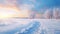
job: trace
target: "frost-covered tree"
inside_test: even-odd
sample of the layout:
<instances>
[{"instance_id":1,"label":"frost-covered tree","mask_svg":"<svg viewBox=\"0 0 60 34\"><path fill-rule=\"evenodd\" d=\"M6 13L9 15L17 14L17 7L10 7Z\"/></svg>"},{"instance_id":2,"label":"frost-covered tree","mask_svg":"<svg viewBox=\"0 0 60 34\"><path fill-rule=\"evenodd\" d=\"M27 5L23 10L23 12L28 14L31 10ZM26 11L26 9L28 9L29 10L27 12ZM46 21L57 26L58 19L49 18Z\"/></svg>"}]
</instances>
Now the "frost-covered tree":
<instances>
[{"instance_id":1,"label":"frost-covered tree","mask_svg":"<svg viewBox=\"0 0 60 34\"><path fill-rule=\"evenodd\" d=\"M60 9L58 8L54 8L53 11L53 18L58 19L60 19Z\"/></svg>"},{"instance_id":2,"label":"frost-covered tree","mask_svg":"<svg viewBox=\"0 0 60 34\"><path fill-rule=\"evenodd\" d=\"M48 19L52 18L52 10L51 9L47 9L43 16L44 18Z\"/></svg>"}]
</instances>

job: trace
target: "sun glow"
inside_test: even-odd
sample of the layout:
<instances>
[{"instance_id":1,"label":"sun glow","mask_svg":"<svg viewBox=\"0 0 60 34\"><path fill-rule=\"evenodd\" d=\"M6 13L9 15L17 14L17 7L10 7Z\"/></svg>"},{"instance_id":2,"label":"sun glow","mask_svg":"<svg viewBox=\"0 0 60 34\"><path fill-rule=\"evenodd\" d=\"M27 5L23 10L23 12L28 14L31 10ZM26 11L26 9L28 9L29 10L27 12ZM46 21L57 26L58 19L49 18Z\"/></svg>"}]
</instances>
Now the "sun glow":
<instances>
[{"instance_id":1,"label":"sun glow","mask_svg":"<svg viewBox=\"0 0 60 34\"><path fill-rule=\"evenodd\" d=\"M10 7L6 6L8 7L0 6L0 18L6 18L17 17L22 17L20 18L24 17L28 17L28 12L26 11L19 10L15 7Z\"/></svg>"}]
</instances>

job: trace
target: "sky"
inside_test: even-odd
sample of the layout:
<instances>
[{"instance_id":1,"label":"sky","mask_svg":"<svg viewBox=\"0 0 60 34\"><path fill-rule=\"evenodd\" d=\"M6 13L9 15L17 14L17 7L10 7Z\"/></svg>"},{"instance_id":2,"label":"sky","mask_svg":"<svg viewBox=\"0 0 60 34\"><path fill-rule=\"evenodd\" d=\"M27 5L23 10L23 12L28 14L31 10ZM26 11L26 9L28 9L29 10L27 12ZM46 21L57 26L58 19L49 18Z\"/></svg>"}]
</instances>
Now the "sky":
<instances>
[{"instance_id":1,"label":"sky","mask_svg":"<svg viewBox=\"0 0 60 34\"><path fill-rule=\"evenodd\" d=\"M10 5L14 7L17 7L19 9L23 11L28 11L30 13L30 12L41 13L40 15L44 13L45 14L47 12L47 10L50 10L51 9L52 11L48 11L49 13L53 14L52 12L55 12L53 11L56 8L56 9L59 8L60 9L60 0L0 0L0 4L1 4L5 6L5 5ZM25 12L22 12L25 13ZM33 13L35 15L35 14ZM57 8L56 8L57 7ZM30 14L29 15L30 15Z\"/></svg>"},{"instance_id":2,"label":"sky","mask_svg":"<svg viewBox=\"0 0 60 34\"><path fill-rule=\"evenodd\" d=\"M45 7L51 8L52 7L56 7L60 6L60 0L20 0L18 1L20 5L20 2L22 4L26 4L31 5L30 4L34 5L34 10L40 10L42 8L47 8ZM30 6L30 7L31 7L32 6Z\"/></svg>"},{"instance_id":3,"label":"sky","mask_svg":"<svg viewBox=\"0 0 60 34\"><path fill-rule=\"evenodd\" d=\"M59 7L60 5L60 0L17 0L16 1L17 5L17 6L24 5L24 4L29 5L28 8L35 10L37 10L37 11L41 9L42 8L44 8L49 7L47 8L55 7ZM0 0L0 3L3 3L8 0ZM10 0L10 3L14 1L15 1L15 0ZM26 7L26 8L27 8L28 7Z\"/></svg>"}]
</instances>

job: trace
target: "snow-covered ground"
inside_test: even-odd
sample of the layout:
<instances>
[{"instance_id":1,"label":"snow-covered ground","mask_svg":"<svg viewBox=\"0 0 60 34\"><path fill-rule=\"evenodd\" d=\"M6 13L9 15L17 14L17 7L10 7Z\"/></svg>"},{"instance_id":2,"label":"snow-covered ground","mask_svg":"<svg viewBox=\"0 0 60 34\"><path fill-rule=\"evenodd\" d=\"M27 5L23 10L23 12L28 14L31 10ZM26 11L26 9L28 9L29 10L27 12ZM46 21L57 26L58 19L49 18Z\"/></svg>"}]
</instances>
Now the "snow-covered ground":
<instances>
[{"instance_id":1,"label":"snow-covered ground","mask_svg":"<svg viewBox=\"0 0 60 34\"><path fill-rule=\"evenodd\" d=\"M60 20L58 19L22 19L12 18L8 19L10 18L6 19L0 19L0 34L60 34Z\"/></svg>"}]
</instances>

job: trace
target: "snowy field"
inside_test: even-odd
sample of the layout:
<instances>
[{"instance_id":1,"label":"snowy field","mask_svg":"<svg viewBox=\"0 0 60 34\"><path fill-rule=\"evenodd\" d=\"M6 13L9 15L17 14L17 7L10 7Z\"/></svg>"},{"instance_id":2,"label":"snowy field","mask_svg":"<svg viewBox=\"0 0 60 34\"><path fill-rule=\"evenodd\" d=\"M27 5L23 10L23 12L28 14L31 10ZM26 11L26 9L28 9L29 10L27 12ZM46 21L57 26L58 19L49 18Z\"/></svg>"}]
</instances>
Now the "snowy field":
<instances>
[{"instance_id":1,"label":"snowy field","mask_svg":"<svg viewBox=\"0 0 60 34\"><path fill-rule=\"evenodd\" d=\"M60 34L60 20L56 19L58 20L54 19L21 19L11 18L9 19L0 19L0 34Z\"/></svg>"}]
</instances>

